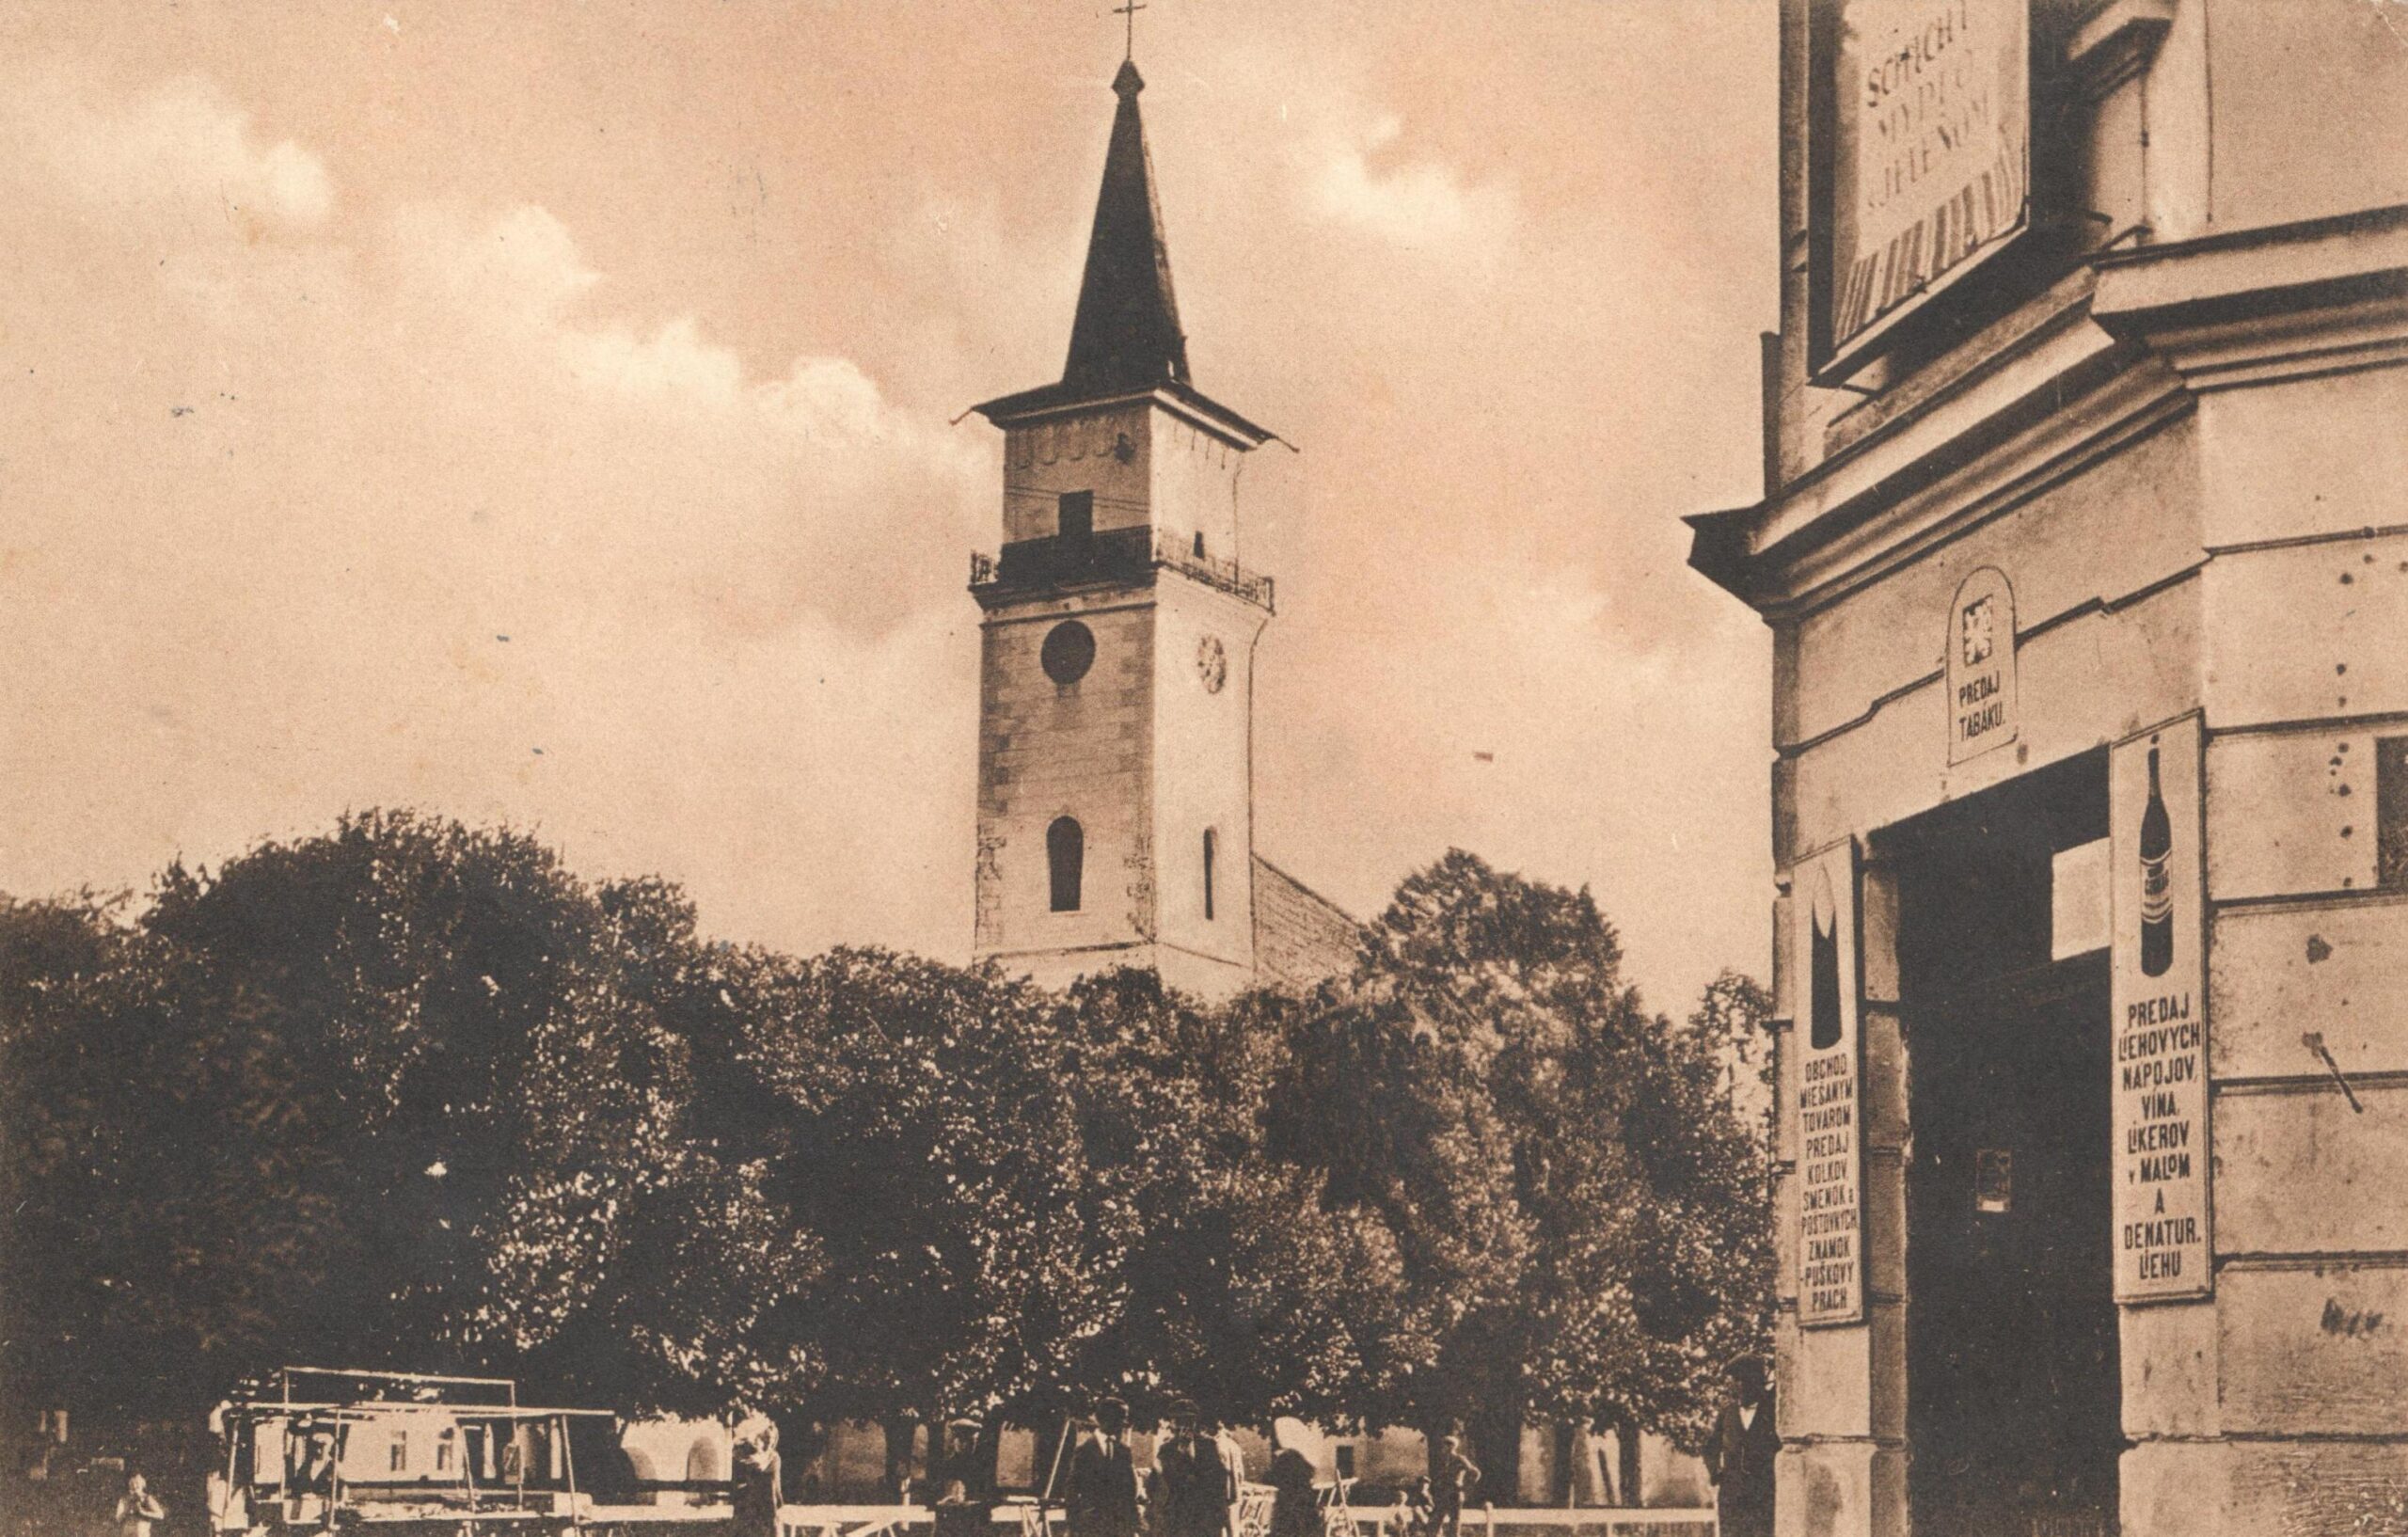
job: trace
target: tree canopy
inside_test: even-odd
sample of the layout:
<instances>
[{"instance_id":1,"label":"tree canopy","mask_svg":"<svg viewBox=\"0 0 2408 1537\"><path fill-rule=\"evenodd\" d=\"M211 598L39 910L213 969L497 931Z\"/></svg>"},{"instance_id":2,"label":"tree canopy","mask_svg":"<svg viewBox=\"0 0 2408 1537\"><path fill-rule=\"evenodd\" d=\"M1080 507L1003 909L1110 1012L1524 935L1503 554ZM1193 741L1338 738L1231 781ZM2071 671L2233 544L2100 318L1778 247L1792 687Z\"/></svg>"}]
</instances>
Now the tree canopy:
<instances>
[{"instance_id":1,"label":"tree canopy","mask_svg":"<svg viewBox=\"0 0 2408 1537\"><path fill-rule=\"evenodd\" d=\"M1729 1040L1752 1027L1751 982L1726 977L1685 1026L1646 1011L1594 902L1452 853L1407 879L1367 932L1357 969L1306 993L1264 991L1210 1007L1123 971L1053 994L1002 975L868 948L801 958L705 942L683 895L660 881L586 882L531 838L397 813L350 816L325 835L264 845L212 872L169 868L148 900L0 901L0 1377L24 1399L153 1418L197 1413L240 1377L283 1363L502 1371L630 1410L764 1408L812 1419L982 1416L1033 1421L1106 1387L1147 1406L1179 1392L1221 1418L1506 1423L1539 1415L1694 1435L1719 1360L1761 1338L1766 1288L1762 1145L1730 1106Z\"/></svg>"},{"instance_id":2,"label":"tree canopy","mask_svg":"<svg viewBox=\"0 0 2408 1537\"><path fill-rule=\"evenodd\" d=\"M1294 1006L1285 1090L1275 1098L1274 1143L1308 1166L1326 1170L1332 1193L1377 1212L1405 1255L1407 1305L1422 1353L1393 1374L1380 1412L1426 1426L1460 1419L1509 1433L1531 1417L1654 1430L1688 1443L1704 1431L1721 1362L1760 1339L1768 1300L1761 1149L1729 1110L1718 1039L1649 1013L1622 974L1619 940L1590 896L1501 873L1455 850L1407 879L1370 928L1362 966L1342 990Z\"/></svg>"}]
</instances>

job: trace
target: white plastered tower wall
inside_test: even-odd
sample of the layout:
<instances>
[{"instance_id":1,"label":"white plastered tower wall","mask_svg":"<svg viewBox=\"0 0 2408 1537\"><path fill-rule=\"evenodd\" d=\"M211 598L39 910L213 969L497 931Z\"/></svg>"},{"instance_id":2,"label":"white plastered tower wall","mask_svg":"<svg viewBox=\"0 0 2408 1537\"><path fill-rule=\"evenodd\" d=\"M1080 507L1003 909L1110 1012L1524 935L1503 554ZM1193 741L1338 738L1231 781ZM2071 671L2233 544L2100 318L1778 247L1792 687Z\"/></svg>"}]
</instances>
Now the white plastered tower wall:
<instances>
[{"instance_id":1,"label":"white plastered tower wall","mask_svg":"<svg viewBox=\"0 0 2408 1537\"><path fill-rule=\"evenodd\" d=\"M1258 607L1199 580L1166 575L1157 588L1154 779L1156 963L1166 982L1205 996L1222 996L1251 984L1258 969L1254 940L1251 731L1254 651L1268 614ZM1206 833L1213 843L1208 890Z\"/></svg>"}]
</instances>

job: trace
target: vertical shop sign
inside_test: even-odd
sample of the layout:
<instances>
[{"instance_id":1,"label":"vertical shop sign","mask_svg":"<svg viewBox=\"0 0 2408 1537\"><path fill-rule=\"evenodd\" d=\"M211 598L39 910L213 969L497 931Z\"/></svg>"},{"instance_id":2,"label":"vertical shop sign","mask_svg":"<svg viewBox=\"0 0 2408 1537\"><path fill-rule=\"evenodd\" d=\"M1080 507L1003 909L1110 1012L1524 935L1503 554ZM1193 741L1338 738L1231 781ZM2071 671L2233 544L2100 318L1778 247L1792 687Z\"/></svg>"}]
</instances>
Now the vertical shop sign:
<instances>
[{"instance_id":1,"label":"vertical shop sign","mask_svg":"<svg viewBox=\"0 0 2408 1537\"><path fill-rule=\"evenodd\" d=\"M1790 908L1796 927L1791 953L1804 965L1803 1013L1792 1035L1799 1055L1794 1112L1798 1117L1799 1228L1798 1244L1799 1323L1809 1326L1858 1323L1864 1317L1863 1238L1861 1192L1862 1135L1856 849L1852 840L1802 863L1793 874Z\"/></svg>"},{"instance_id":2,"label":"vertical shop sign","mask_svg":"<svg viewBox=\"0 0 2408 1537\"><path fill-rule=\"evenodd\" d=\"M2113 1006L2115 1022L2113 1101L2115 1296L2120 1303L2207 1295L2211 1290L2205 994L2200 726L2194 715L2115 746L2110 766L2114 883Z\"/></svg>"}]
</instances>

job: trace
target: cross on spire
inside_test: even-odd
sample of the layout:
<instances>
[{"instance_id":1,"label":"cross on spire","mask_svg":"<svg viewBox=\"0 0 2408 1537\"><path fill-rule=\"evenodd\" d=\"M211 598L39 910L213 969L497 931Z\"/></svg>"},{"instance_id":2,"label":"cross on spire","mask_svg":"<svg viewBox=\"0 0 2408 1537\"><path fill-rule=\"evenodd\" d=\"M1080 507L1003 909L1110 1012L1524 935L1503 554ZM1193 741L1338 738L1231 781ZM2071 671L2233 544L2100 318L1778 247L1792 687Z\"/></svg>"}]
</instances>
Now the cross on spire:
<instances>
[{"instance_id":1,"label":"cross on spire","mask_svg":"<svg viewBox=\"0 0 2408 1537\"><path fill-rule=\"evenodd\" d=\"M1123 15L1126 19L1124 55L1125 59L1133 60L1133 24L1135 12L1148 8L1143 0L1123 0L1123 4L1114 8L1113 13Z\"/></svg>"}]
</instances>

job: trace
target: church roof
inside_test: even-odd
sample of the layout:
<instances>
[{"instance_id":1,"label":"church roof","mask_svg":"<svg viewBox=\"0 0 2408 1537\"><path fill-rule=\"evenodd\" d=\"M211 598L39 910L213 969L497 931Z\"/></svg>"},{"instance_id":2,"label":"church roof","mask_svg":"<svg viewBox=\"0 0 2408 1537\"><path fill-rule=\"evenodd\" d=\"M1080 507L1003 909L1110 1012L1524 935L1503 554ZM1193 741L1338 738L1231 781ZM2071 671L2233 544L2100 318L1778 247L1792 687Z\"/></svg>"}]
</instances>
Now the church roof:
<instances>
[{"instance_id":1,"label":"church roof","mask_svg":"<svg viewBox=\"0 0 2408 1537\"><path fill-rule=\"evenodd\" d=\"M1254 933L1257 973L1264 983L1307 989L1324 979L1345 975L1353 970L1363 949L1363 927L1343 910L1257 853L1254 857Z\"/></svg>"},{"instance_id":2,"label":"church roof","mask_svg":"<svg viewBox=\"0 0 2408 1537\"><path fill-rule=\"evenodd\" d=\"M991 400L974 409L999 423L1054 408L1161 390L1170 395L1253 447L1275 436L1202 394L1192 382L1177 304L1157 191L1138 103L1144 82L1133 62L1124 60L1111 87L1118 97L1063 376L1059 382Z\"/></svg>"},{"instance_id":3,"label":"church roof","mask_svg":"<svg viewBox=\"0 0 2408 1537\"><path fill-rule=\"evenodd\" d=\"M1190 383L1184 335L1180 328L1162 217L1138 103L1145 83L1132 61L1123 62L1112 85L1118 99L1062 383L1070 389L1105 395L1168 382Z\"/></svg>"}]
</instances>

